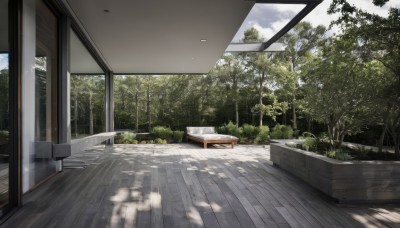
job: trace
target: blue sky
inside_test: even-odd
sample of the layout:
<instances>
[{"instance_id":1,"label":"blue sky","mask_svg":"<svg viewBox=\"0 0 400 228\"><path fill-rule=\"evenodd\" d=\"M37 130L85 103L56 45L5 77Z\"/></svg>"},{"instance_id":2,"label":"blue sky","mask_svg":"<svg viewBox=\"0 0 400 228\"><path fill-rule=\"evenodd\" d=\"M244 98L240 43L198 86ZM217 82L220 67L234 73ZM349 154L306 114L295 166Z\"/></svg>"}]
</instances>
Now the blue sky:
<instances>
[{"instance_id":1,"label":"blue sky","mask_svg":"<svg viewBox=\"0 0 400 228\"><path fill-rule=\"evenodd\" d=\"M5 69L3 68L8 68L8 54L0 54L0 70Z\"/></svg>"},{"instance_id":2,"label":"blue sky","mask_svg":"<svg viewBox=\"0 0 400 228\"><path fill-rule=\"evenodd\" d=\"M256 4L237 33L232 42L237 42L243 38L243 32L250 27L255 27L264 38L269 38L279 30L305 6L303 5L273 4ZM327 10L332 1L333 0L325 0L319 5L308 15L302 21L307 21L316 26L321 24L327 27L330 25L331 21L336 19L339 15L328 15ZM357 7L382 16L386 16L389 8L391 7L400 8L400 0L391 0L382 8L374 6L371 0L348 0L349 3L353 4ZM340 32L337 27L333 27L331 31L328 32L328 36Z\"/></svg>"}]
</instances>

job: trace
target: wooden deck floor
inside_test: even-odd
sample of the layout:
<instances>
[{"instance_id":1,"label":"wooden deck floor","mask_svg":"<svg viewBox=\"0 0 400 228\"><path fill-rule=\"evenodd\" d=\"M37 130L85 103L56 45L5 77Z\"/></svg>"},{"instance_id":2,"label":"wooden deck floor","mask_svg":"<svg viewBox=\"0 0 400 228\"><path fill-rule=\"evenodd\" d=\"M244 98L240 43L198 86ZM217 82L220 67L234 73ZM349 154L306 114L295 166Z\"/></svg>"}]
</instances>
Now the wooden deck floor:
<instances>
[{"instance_id":1,"label":"wooden deck floor","mask_svg":"<svg viewBox=\"0 0 400 228\"><path fill-rule=\"evenodd\" d=\"M277 168L273 167L269 159L269 149L256 146L239 146L234 149L203 149L196 145L180 144L182 145L119 145L100 151L105 154L85 169L66 170L26 196L25 205L5 223L2 227L136 227L242 227L246 228L257 227L400 227L400 205L373 206L369 205L338 205L297 179Z\"/></svg>"}]
</instances>

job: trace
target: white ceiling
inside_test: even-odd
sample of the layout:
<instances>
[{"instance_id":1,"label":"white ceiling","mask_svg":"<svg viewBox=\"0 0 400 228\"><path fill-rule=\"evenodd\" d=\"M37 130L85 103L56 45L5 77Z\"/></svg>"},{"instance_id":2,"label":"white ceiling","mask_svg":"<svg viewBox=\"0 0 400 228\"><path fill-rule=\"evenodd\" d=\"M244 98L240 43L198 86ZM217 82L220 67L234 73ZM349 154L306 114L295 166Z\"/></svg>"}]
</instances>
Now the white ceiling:
<instances>
[{"instance_id":1,"label":"white ceiling","mask_svg":"<svg viewBox=\"0 0 400 228\"><path fill-rule=\"evenodd\" d=\"M254 1L242 0L116 0L112 1L106 0L67 0L70 7L110 67L116 73L207 73L222 55L254 4ZM207 42L200 42L200 39L207 39ZM110 10L109 14L103 11Z\"/></svg>"}]
</instances>

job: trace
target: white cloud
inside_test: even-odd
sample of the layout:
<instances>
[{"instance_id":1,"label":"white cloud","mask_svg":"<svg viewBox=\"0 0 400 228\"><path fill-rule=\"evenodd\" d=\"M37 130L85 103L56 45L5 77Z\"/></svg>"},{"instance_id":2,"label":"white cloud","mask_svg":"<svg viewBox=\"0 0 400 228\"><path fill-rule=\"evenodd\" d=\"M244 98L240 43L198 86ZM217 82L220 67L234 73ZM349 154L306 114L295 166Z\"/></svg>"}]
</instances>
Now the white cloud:
<instances>
[{"instance_id":1,"label":"white cloud","mask_svg":"<svg viewBox=\"0 0 400 228\"><path fill-rule=\"evenodd\" d=\"M304 5L282 4L256 4L235 36L233 41L236 42L243 38L243 34L246 29L253 27L257 29L264 38L269 38L277 32L299 12L304 8ZM303 21L307 21L315 26L319 25L323 25L328 28L332 21L338 18L338 15L328 15L327 11L332 1L330 0L325 0L304 18ZM387 16L388 9L391 7L400 8L400 0L391 0L383 7L377 7L373 5L372 0L348 0L350 4L354 4L357 7L372 13L382 16ZM339 32L339 27L333 27L331 31L328 32L328 35Z\"/></svg>"}]
</instances>

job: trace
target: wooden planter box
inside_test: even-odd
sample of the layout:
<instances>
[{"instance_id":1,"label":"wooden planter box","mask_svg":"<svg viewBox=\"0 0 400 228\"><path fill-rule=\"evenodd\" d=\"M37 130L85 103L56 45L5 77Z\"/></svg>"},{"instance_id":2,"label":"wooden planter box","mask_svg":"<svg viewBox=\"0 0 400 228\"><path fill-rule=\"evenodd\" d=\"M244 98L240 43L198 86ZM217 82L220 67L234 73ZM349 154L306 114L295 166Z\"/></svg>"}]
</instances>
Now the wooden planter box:
<instances>
[{"instance_id":1,"label":"wooden planter box","mask_svg":"<svg viewBox=\"0 0 400 228\"><path fill-rule=\"evenodd\" d=\"M365 201L370 202L391 202L400 200L400 161L341 161L329 158L324 156L294 148L289 147L281 143L272 143L270 146L270 158L273 164L303 180L315 188L330 196L340 202L361 202Z\"/></svg>"}]
</instances>

